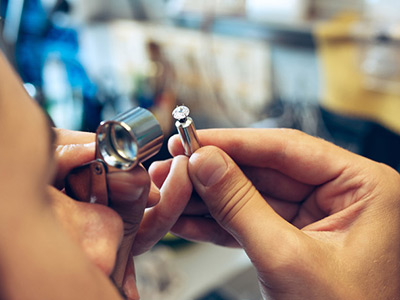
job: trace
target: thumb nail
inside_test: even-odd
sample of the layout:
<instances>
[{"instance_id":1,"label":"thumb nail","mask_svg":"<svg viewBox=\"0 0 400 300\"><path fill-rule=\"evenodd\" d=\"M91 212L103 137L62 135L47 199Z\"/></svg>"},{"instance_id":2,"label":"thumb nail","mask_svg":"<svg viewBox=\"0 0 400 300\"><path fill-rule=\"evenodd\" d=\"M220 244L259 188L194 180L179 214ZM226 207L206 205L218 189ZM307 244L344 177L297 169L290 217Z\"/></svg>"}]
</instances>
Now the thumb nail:
<instances>
[{"instance_id":1,"label":"thumb nail","mask_svg":"<svg viewBox=\"0 0 400 300\"><path fill-rule=\"evenodd\" d=\"M135 278L133 275L129 275L126 280L123 287L124 292L128 299L137 299L138 295Z\"/></svg>"},{"instance_id":2,"label":"thumb nail","mask_svg":"<svg viewBox=\"0 0 400 300\"><path fill-rule=\"evenodd\" d=\"M228 168L227 163L223 157L219 152L214 152L212 155L208 154L208 156L196 153L191 156L190 160L196 164L200 165L196 171L195 170L195 175L198 180L203 186L208 187L212 186L219 182L222 179ZM199 159L199 163L195 161Z\"/></svg>"}]
</instances>

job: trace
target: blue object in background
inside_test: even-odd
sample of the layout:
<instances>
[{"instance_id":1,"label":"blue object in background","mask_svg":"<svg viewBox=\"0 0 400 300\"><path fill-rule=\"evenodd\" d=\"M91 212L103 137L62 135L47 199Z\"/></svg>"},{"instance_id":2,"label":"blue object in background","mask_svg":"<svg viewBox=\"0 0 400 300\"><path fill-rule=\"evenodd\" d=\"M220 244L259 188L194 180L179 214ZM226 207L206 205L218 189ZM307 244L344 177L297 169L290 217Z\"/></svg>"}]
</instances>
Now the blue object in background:
<instances>
[{"instance_id":1,"label":"blue object in background","mask_svg":"<svg viewBox=\"0 0 400 300\"><path fill-rule=\"evenodd\" d=\"M50 57L55 54L65 66L68 81L73 97L81 97L83 107L81 107L83 113L80 128L71 128L74 129L82 129L93 132L101 121L101 115L102 107L97 98L97 86L91 81L79 60L78 56L79 52L78 33L74 28L63 27L56 25L52 25L48 32L45 39L44 50L45 57Z\"/></svg>"},{"instance_id":2,"label":"blue object in background","mask_svg":"<svg viewBox=\"0 0 400 300\"><path fill-rule=\"evenodd\" d=\"M6 8L7 8L8 0L2 0L0 3L0 17L5 18Z\"/></svg>"},{"instance_id":3,"label":"blue object in background","mask_svg":"<svg viewBox=\"0 0 400 300\"><path fill-rule=\"evenodd\" d=\"M19 35L16 46L15 53L17 71L18 71L23 81L31 83L38 88L42 88L43 84L42 80L43 56L43 46L44 38L47 22L47 15L42 6L39 0L26 0L24 6L21 19Z\"/></svg>"},{"instance_id":4,"label":"blue object in background","mask_svg":"<svg viewBox=\"0 0 400 300\"><path fill-rule=\"evenodd\" d=\"M44 82L44 70L49 59L54 60L56 57L59 65L63 65L63 72L66 72L65 82L61 83L53 83L59 86L68 86L70 93L64 93L64 98L60 99L48 99L46 93L43 93L43 99L38 99L41 105L48 109L50 115L57 125L57 114L53 117L51 111L62 111L64 108L62 106L71 108L63 114L69 113L71 110L76 113L70 118L81 118L75 122L65 123L62 124L78 124L68 129L81 129L94 132L101 120L101 114L102 106L97 97L97 85L91 81L87 74L78 57L79 51L78 33L76 29L64 22L59 24L53 20L57 20L57 18L53 18L55 12L63 15L64 19L68 21L68 4L64 1L59 6L63 11L57 12L57 8L50 11L45 9L40 0L25 0L22 15L19 34L15 51L17 70L24 82L33 84L37 90L45 92L46 86L51 86L53 82ZM46 80L51 81L51 76L47 76ZM80 110L82 112L80 117L78 115ZM80 98L78 102L76 97ZM82 107L76 107L77 104ZM75 106L76 109L71 109Z\"/></svg>"}]
</instances>

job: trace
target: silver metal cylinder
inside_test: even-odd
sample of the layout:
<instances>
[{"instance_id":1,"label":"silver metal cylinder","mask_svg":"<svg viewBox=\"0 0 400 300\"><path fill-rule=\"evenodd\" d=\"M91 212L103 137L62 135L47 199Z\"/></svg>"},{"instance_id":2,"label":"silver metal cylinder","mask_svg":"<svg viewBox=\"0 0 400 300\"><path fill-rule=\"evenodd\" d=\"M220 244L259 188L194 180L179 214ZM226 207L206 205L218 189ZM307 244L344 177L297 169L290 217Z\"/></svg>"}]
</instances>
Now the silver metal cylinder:
<instances>
[{"instance_id":1,"label":"silver metal cylinder","mask_svg":"<svg viewBox=\"0 0 400 300\"><path fill-rule=\"evenodd\" d=\"M192 118L188 117L182 122L181 120L176 121L175 125L177 129L184 149L185 155L190 156L198 149L201 147Z\"/></svg>"},{"instance_id":2,"label":"silver metal cylinder","mask_svg":"<svg viewBox=\"0 0 400 300\"><path fill-rule=\"evenodd\" d=\"M161 148L163 141L163 133L159 123L151 112L141 107L137 107L118 115L114 119L107 121L103 121L98 128L96 134L96 159L101 159L110 167L108 172L115 170L129 170L135 167L137 164L146 160L157 153Z\"/></svg>"}]
</instances>

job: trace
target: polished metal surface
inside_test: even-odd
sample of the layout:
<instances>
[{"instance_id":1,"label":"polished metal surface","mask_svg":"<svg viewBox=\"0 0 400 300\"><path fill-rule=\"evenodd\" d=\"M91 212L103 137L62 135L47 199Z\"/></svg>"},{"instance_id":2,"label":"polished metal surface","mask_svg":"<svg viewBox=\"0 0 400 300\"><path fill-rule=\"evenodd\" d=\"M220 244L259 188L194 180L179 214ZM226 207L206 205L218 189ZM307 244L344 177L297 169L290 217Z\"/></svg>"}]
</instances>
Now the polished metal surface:
<instances>
[{"instance_id":1,"label":"polished metal surface","mask_svg":"<svg viewBox=\"0 0 400 300\"><path fill-rule=\"evenodd\" d=\"M111 120L102 122L97 130L96 158L104 160L107 165L110 172L118 170L129 170L135 167L137 164L146 160L157 153L161 148L163 141L163 133L157 120L151 112L140 107L137 107L121 114Z\"/></svg>"},{"instance_id":2,"label":"polished metal surface","mask_svg":"<svg viewBox=\"0 0 400 300\"><path fill-rule=\"evenodd\" d=\"M184 149L185 155L190 156L198 149L201 147L194 124L193 119L189 117L190 109L183 105L176 107L172 113L173 117L177 120L175 124L177 129Z\"/></svg>"}]
</instances>

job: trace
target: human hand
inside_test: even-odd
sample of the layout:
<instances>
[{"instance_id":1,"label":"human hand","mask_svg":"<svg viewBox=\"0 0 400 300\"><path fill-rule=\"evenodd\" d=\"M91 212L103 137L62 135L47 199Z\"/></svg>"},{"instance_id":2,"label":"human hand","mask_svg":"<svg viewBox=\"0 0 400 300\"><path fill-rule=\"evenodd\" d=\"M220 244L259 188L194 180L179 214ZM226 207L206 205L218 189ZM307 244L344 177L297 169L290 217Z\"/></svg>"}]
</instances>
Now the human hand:
<instances>
[{"instance_id":1,"label":"human hand","mask_svg":"<svg viewBox=\"0 0 400 300\"><path fill-rule=\"evenodd\" d=\"M148 175L139 168L128 174L112 174L108 179L113 208L74 201L59 190L49 186L50 182L62 189L64 177L69 170L94 158L94 143L83 147L80 143L94 142L94 135L63 131L58 137L57 163L54 158L54 132L51 128L48 119L37 103L28 96L20 80L2 54L0 53L0 136L1 143L0 152L0 265L1 281L0 298L12 300L29 299L33 300L54 299L62 300L73 299L121 299L120 295L107 276L113 268L118 245L126 254L131 250L129 246L133 239L144 208L149 187ZM116 267L116 271L127 268L125 275L125 286L131 299L137 299L136 287L133 279L133 264L122 260L122 269ZM151 205L158 201L158 196L152 197L151 192L146 205ZM142 196L139 187L143 187ZM124 240L123 227L126 235Z\"/></svg>"},{"instance_id":2,"label":"human hand","mask_svg":"<svg viewBox=\"0 0 400 300\"><path fill-rule=\"evenodd\" d=\"M191 202L171 231L187 239L209 241L224 245L238 245L242 246L258 271L262 293L267 299L397 299L400 294L399 276L400 246L398 242L400 235L400 179L397 172L386 166L351 153L325 141L291 130L234 129L230 130L210 130L197 132L204 147L194 153L188 162L188 173L195 189L204 202ZM153 181L166 192L177 189L163 180L170 171L170 161L155 163L150 170ZM173 137L169 144L170 151L174 156L184 153L178 137Z\"/></svg>"},{"instance_id":3,"label":"human hand","mask_svg":"<svg viewBox=\"0 0 400 300\"><path fill-rule=\"evenodd\" d=\"M69 233L81 246L90 259L109 276L113 271L113 278L117 286L122 286L130 300L138 298L135 281L132 254L132 248L136 233L142 218L145 207L154 206L159 200L159 193L157 188L151 188L149 176L142 166L140 166L129 172L116 172L107 174L107 178L110 201L110 208L97 204L90 204L75 201L55 189L51 189L53 207L62 223ZM56 154L58 169L54 184L58 189L62 189L65 177L72 169L94 159L95 142L94 142L95 134L56 129L57 137Z\"/></svg>"},{"instance_id":4,"label":"human hand","mask_svg":"<svg viewBox=\"0 0 400 300\"><path fill-rule=\"evenodd\" d=\"M170 172L164 172L161 179L159 178L157 182L152 181L160 190L160 202L156 205L145 212L138 232L135 238L135 243L133 246L133 255L140 255L150 249L169 232L180 217L188 203L193 189L189 178L187 166L188 162L188 157L180 155L165 162ZM161 187L160 181L166 183ZM152 164L159 165L159 161Z\"/></svg>"}]
</instances>

